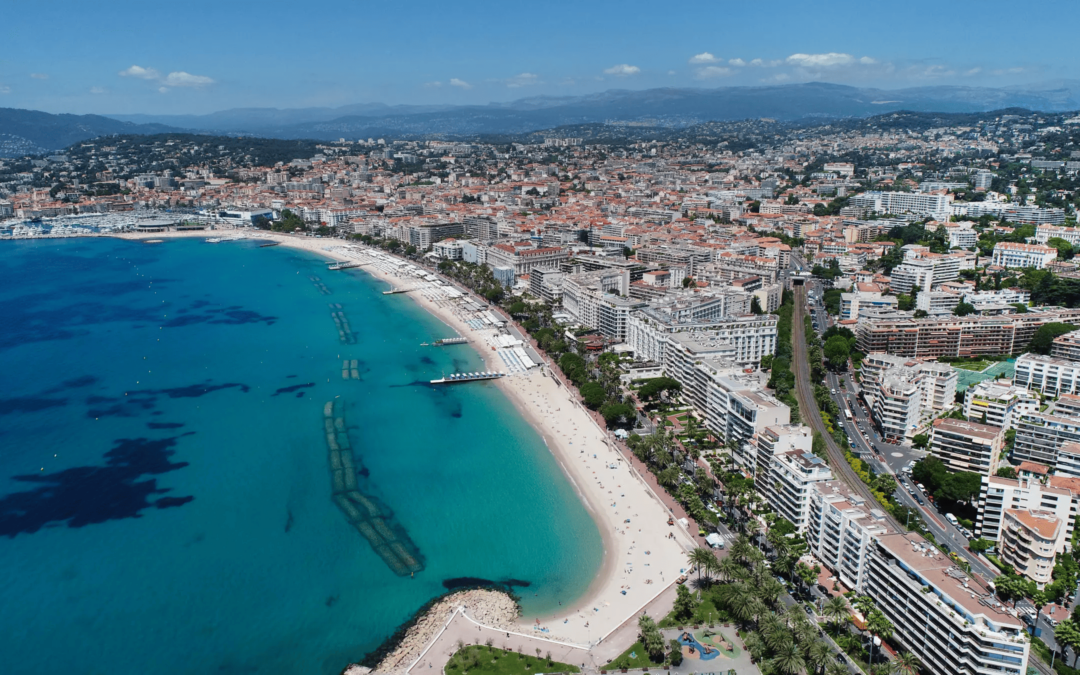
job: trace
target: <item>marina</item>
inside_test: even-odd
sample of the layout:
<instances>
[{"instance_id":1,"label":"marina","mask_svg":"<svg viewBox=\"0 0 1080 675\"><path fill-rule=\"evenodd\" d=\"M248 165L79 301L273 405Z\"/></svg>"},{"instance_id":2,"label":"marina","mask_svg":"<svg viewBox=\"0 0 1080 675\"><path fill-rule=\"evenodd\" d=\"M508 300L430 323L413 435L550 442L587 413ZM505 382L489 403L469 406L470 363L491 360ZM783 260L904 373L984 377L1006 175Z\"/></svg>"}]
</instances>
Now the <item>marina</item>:
<instances>
[{"instance_id":1,"label":"marina","mask_svg":"<svg viewBox=\"0 0 1080 675\"><path fill-rule=\"evenodd\" d=\"M430 384L443 384L490 380L506 377L505 373L494 372L488 371L489 372L467 373L458 373L449 375L439 379L431 380Z\"/></svg>"}]
</instances>

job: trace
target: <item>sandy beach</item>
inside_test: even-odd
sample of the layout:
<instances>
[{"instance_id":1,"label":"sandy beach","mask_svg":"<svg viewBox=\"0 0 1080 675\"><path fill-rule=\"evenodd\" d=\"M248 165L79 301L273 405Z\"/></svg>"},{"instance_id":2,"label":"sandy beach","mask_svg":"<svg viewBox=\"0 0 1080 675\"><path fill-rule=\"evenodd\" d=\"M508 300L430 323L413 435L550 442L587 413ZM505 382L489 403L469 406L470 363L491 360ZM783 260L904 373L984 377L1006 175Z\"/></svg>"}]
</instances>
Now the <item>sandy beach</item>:
<instances>
[{"instance_id":1,"label":"sandy beach","mask_svg":"<svg viewBox=\"0 0 1080 675\"><path fill-rule=\"evenodd\" d=\"M619 627L676 580L686 565L686 552L697 544L680 526L668 526L669 511L630 467L573 394L543 365L498 380L498 385L543 438L596 523L603 540L604 556L601 569L585 594L555 615L522 617L519 632L582 645L594 644ZM488 370L507 372L507 367L488 343L495 333L494 329L471 327L458 299L440 292L439 285L398 269L400 259L386 265L389 255L379 252L383 260L370 258L365 247L333 239L320 239L260 232L249 236L304 250L335 260L366 262L360 269L396 287L416 288L407 295L459 334L466 337L484 360ZM229 231L119 235L125 239L158 240L182 237L229 236Z\"/></svg>"}]
</instances>

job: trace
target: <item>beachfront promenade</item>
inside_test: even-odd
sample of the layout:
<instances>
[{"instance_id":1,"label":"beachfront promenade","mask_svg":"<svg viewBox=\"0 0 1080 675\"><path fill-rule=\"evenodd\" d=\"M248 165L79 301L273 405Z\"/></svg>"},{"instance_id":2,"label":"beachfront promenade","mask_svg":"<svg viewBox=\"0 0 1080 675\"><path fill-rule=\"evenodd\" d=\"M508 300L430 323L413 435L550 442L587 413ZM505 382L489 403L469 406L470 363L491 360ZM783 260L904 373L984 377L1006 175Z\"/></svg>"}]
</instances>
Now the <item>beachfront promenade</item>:
<instances>
[{"instance_id":1,"label":"beachfront promenade","mask_svg":"<svg viewBox=\"0 0 1080 675\"><path fill-rule=\"evenodd\" d=\"M550 652L552 660L578 666L586 673L596 673L626 650L638 640L637 618L644 612L657 619L670 611L675 598L675 584L670 584L641 611L637 612L600 643L590 648L517 632L510 632L485 626L471 618L467 607L460 608L422 656L403 672L418 675L425 673L442 673L451 656L459 649L459 645L485 645L489 640L494 648L534 655L539 650L544 657ZM724 636L734 641L737 651L734 657L723 655L709 661L703 661L692 655L687 655L682 664L665 672L683 675L694 673L724 673L733 668L741 675L748 675L760 672L752 662L741 641L735 637L735 628L723 628ZM666 641L679 638L680 631L676 629L664 629L662 633ZM662 670L653 667L652 672Z\"/></svg>"}]
</instances>

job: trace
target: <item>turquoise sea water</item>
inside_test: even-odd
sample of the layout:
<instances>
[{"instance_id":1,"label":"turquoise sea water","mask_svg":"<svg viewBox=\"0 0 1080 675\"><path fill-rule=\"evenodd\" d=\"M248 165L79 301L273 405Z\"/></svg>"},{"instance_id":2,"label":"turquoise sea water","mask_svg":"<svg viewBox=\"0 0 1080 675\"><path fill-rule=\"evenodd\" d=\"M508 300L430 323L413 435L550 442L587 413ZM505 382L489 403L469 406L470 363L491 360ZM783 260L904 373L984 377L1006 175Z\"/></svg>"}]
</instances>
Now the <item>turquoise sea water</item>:
<instances>
[{"instance_id":1,"label":"turquoise sea water","mask_svg":"<svg viewBox=\"0 0 1080 675\"><path fill-rule=\"evenodd\" d=\"M519 590L527 613L541 614L582 594L600 567L601 536L539 437L493 385L474 384L437 388L422 383L447 372L478 370L483 363L469 347L419 347L451 331L404 296L382 296L383 286L361 271L329 272L320 258L283 247L259 248L252 242L206 244L200 239L151 244L102 239L0 243L0 562L0 652L4 673L334 673L378 644L451 578L517 579L532 584ZM414 577L395 575L332 502L322 405L333 399L343 406L362 491L381 500L418 548L426 568ZM355 333L355 344L342 344L331 315L338 303ZM341 379L344 359L358 359L360 380Z\"/></svg>"}]
</instances>

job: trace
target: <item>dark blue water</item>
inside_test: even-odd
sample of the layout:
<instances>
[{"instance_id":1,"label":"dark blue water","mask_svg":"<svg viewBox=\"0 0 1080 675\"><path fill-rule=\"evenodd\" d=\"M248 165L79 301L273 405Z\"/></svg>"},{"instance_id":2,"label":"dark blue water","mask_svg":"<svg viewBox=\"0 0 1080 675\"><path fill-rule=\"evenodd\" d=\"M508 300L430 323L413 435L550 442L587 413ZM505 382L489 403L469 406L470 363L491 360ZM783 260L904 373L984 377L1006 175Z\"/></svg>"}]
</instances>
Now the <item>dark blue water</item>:
<instances>
[{"instance_id":1,"label":"dark blue water","mask_svg":"<svg viewBox=\"0 0 1080 675\"><path fill-rule=\"evenodd\" d=\"M249 242L210 245L198 240L151 244L100 239L0 243L0 562L0 659L4 673L334 673L375 646L454 577L530 581L522 593L526 612L541 613L582 594L601 565L599 533L540 439L494 386L481 384L434 388L424 382L455 370L480 370L482 362L469 347L425 348L418 345L451 333L405 296L382 296L383 286L360 271L328 272L322 259L282 247L261 249ZM413 543L425 568L413 577L396 575L333 502L322 408L336 400L345 418L360 490L391 514L389 522ZM344 313L356 344L343 343L330 313ZM344 359L357 359L359 380L341 378Z\"/></svg>"}]
</instances>

